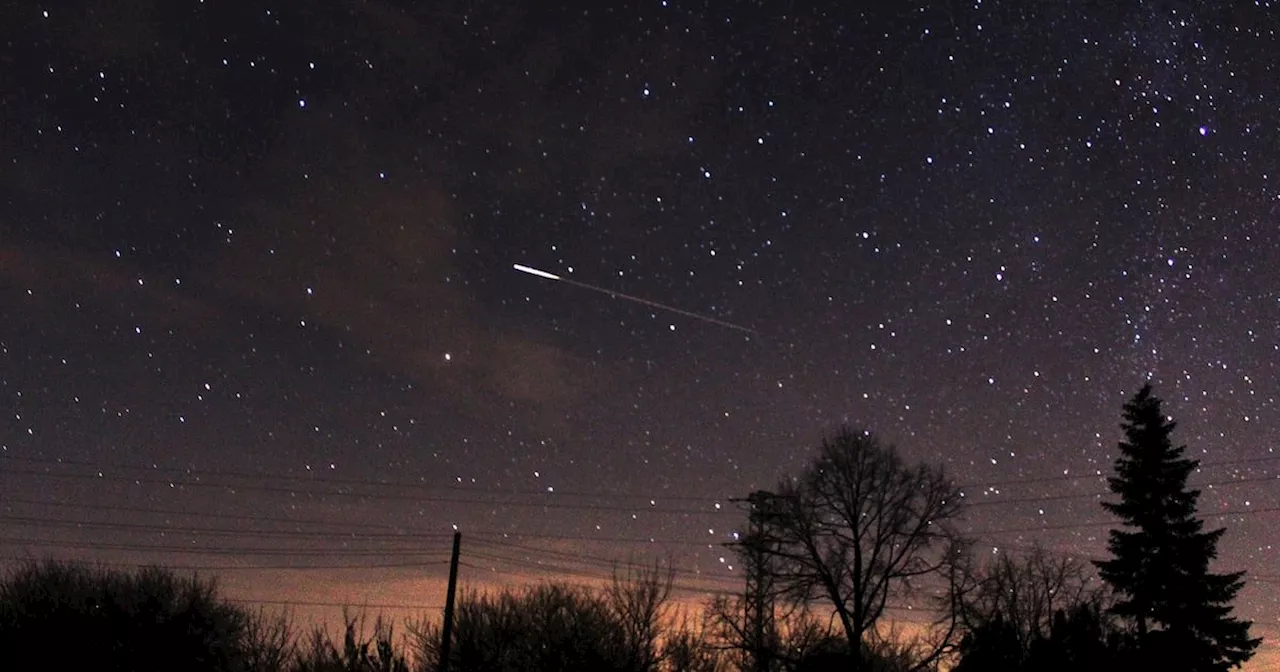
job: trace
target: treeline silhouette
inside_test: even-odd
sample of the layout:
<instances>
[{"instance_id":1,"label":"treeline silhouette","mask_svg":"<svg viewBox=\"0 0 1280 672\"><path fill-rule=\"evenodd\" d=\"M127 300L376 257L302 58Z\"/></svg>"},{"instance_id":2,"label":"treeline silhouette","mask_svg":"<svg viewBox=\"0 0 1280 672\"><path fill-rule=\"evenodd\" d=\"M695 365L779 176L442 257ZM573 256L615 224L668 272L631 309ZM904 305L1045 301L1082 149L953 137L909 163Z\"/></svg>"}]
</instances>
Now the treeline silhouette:
<instances>
[{"instance_id":1,"label":"treeline silhouette","mask_svg":"<svg viewBox=\"0 0 1280 672\"><path fill-rule=\"evenodd\" d=\"M18 653L19 669L91 669L140 672L167 670L269 672L433 672L440 669L440 624L427 616L406 619L398 632L391 620L346 610L338 634L322 626L300 631L288 615L228 601L219 596L215 580L181 576L163 568L123 570L52 560L29 561L10 571L0 585L0 647ZM464 590L457 604L450 671L578 670L715 672L744 669L746 654L737 644L728 619L715 611L728 603L719 600L700 613L683 610L671 603L671 572L656 566L620 574L600 591L554 581L523 589L509 589L490 594ZM827 671L849 661L842 637L807 613L790 617L773 669ZM884 646L866 650L883 664L871 669L901 669L893 661L903 653ZM72 641L75 645L50 649L34 643Z\"/></svg>"},{"instance_id":2,"label":"treeline silhouette","mask_svg":"<svg viewBox=\"0 0 1280 672\"><path fill-rule=\"evenodd\" d=\"M747 531L733 549L746 573L740 591L712 596L697 610L671 599L678 586L672 565L617 562L610 582L596 589L559 581L486 593L463 590L456 605L447 661L442 658L442 626L431 613L397 622L345 610L339 630L297 628L289 615L222 599L215 581L160 568L126 570L51 560L22 562L0 580L0 645L18 669L187 670L262 672L387 672L547 670L611 670L621 672L794 672L843 670L863 672L1137 670L1207 672L1237 667L1251 658L1262 640L1249 637L1250 623L1232 616L1232 603L1245 580L1242 572L1220 574L1210 571L1224 529L1206 530L1197 510L1199 492L1186 486L1198 464L1171 440L1175 426L1147 384L1123 406L1123 437L1103 509L1117 520L1108 538L1108 559L1087 562L1034 547L1022 553L979 554L959 526L967 507L961 492L938 465L912 464L869 432L843 428L824 440L803 472L780 479L776 488L747 496ZM903 605L915 605L932 619L925 623L888 615Z\"/></svg>"}]
</instances>

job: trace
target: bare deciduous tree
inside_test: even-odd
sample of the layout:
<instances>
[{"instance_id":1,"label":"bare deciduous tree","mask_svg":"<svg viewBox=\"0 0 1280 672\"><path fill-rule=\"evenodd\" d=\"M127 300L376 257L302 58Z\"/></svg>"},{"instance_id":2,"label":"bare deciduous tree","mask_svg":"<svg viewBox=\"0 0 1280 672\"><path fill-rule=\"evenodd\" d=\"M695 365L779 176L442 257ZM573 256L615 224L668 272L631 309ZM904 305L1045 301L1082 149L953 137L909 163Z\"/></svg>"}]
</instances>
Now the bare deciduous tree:
<instances>
[{"instance_id":1,"label":"bare deciduous tree","mask_svg":"<svg viewBox=\"0 0 1280 672\"><path fill-rule=\"evenodd\" d=\"M963 566L954 599L950 605L962 636L949 669L960 672L1000 669L1014 672L1027 671L1129 669L1133 661L1125 661L1125 635L1105 613L1110 596L1086 562L1067 556L1057 556L1037 546L1024 554L999 553L980 564L968 558Z\"/></svg>"},{"instance_id":2,"label":"bare deciduous tree","mask_svg":"<svg viewBox=\"0 0 1280 672\"><path fill-rule=\"evenodd\" d=\"M632 663L633 669L646 670L656 668L659 651L659 640L667 617L674 576L674 568L669 561L665 572L658 563L648 567L632 563L627 565L625 571L615 569L611 581L604 594L605 600L617 623L621 625L626 637L626 650L631 652L637 657Z\"/></svg>"},{"instance_id":3,"label":"bare deciduous tree","mask_svg":"<svg viewBox=\"0 0 1280 672\"><path fill-rule=\"evenodd\" d=\"M246 664L246 669L262 672L284 672L294 658L296 651L295 631L291 612L270 614L261 608L248 614L245 621L244 641Z\"/></svg>"},{"instance_id":4,"label":"bare deciduous tree","mask_svg":"<svg viewBox=\"0 0 1280 672\"><path fill-rule=\"evenodd\" d=\"M763 633L755 632L749 619L745 596L721 594L708 601L705 609L718 642L725 653L726 661L744 672L794 670L820 650L829 647L833 637L830 621L812 612L807 603L785 599L772 602L772 615Z\"/></svg>"},{"instance_id":5,"label":"bare deciduous tree","mask_svg":"<svg viewBox=\"0 0 1280 672\"><path fill-rule=\"evenodd\" d=\"M681 611L679 618L671 618L662 640L661 653L662 663L659 669L668 672L724 672L740 669L731 665L730 657L716 636L715 616L704 609L697 620L691 619L689 611Z\"/></svg>"},{"instance_id":6,"label":"bare deciduous tree","mask_svg":"<svg viewBox=\"0 0 1280 672\"><path fill-rule=\"evenodd\" d=\"M870 434L843 428L834 437L823 440L818 456L800 477L784 481L776 494L777 504L764 522L778 585L799 601L827 601L855 659L863 656L864 646L877 637L879 623L889 607L924 593L948 590L955 555L955 535L949 524L962 512L959 492L938 466L906 464L893 445L883 445ZM950 643L952 628L946 628L932 650L920 657L919 668L932 664Z\"/></svg>"},{"instance_id":7,"label":"bare deciduous tree","mask_svg":"<svg viewBox=\"0 0 1280 672\"><path fill-rule=\"evenodd\" d=\"M1067 556L1056 556L1037 545L1020 557L1007 553L998 554L981 567L966 567L966 583L969 587L962 592L955 605L959 608L958 619L964 631L971 631L989 625L998 619L1016 638L1021 648L1026 650L1032 642L1048 636L1056 613L1066 613L1081 605L1100 606L1104 596L1102 586L1084 562Z\"/></svg>"}]
</instances>

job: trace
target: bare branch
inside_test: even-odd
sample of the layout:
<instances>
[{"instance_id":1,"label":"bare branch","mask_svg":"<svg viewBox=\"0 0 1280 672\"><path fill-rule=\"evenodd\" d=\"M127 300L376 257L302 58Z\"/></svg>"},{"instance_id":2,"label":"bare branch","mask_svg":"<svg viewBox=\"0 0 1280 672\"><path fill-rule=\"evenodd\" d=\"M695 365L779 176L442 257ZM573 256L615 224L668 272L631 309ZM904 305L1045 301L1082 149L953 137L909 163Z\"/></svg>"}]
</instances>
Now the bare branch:
<instances>
[{"instance_id":1,"label":"bare branch","mask_svg":"<svg viewBox=\"0 0 1280 672\"><path fill-rule=\"evenodd\" d=\"M859 654L895 599L907 599L930 588L937 590L949 581L953 547L949 523L961 513L961 500L955 487L939 469L924 465L907 466L893 446L882 445L868 433L844 429L822 443L818 456L799 478L783 481L778 488L779 507L765 525L777 583L793 599L803 602L818 600L829 603L851 649ZM944 630L948 640L955 627Z\"/></svg>"}]
</instances>

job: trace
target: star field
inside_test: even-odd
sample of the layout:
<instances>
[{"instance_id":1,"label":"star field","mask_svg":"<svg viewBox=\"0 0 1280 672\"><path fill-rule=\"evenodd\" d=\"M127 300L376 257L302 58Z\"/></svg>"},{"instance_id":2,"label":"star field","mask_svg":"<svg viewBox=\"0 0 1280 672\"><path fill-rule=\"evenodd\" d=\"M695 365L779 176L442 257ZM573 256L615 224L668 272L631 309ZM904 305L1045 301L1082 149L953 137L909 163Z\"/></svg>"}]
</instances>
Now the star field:
<instances>
[{"instance_id":1,"label":"star field","mask_svg":"<svg viewBox=\"0 0 1280 672\"><path fill-rule=\"evenodd\" d=\"M1280 9L1269 3L901 3L792 5L679 3L290 3L140 2L32 4L0 10L0 397L0 552L213 568L242 599L321 606L343 601L436 605L451 531L464 532L464 581L599 580L614 562L670 557L689 596L738 585L729 543L746 519L733 501L801 469L822 436L844 423L870 429L916 458L945 464L971 502L964 524L982 548L1016 551L1037 542L1064 553L1099 556L1109 521L1099 505L1116 451L1121 404L1148 378L1180 424L1175 436L1200 460L1201 512L1226 528L1220 566L1251 572L1237 608L1268 638L1280 627L1277 560L1280 322ZM516 263L757 331L755 335L511 270ZM1269 641L1254 664L1275 660Z\"/></svg>"}]
</instances>

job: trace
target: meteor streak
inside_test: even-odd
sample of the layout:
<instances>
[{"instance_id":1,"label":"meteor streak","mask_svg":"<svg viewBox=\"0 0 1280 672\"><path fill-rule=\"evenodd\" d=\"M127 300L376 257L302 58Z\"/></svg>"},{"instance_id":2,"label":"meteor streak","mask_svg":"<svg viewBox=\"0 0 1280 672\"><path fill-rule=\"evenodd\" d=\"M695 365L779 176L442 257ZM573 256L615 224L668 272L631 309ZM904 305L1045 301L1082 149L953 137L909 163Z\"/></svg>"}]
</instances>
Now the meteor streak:
<instances>
[{"instance_id":1,"label":"meteor streak","mask_svg":"<svg viewBox=\"0 0 1280 672\"><path fill-rule=\"evenodd\" d=\"M553 280L563 280L560 276L520 264L513 264L514 269L526 273L540 277Z\"/></svg>"},{"instance_id":2,"label":"meteor streak","mask_svg":"<svg viewBox=\"0 0 1280 672\"><path fill-rule=\"evenodd\" d=\"M760 332L756 330L668 305L619 292L605 288L580 282L521 264L513 264L513 268L518 271L546 279L563 282L585 289L627 300L647 306L671 312L695 319L758 336Z\"/></svg>"}]
</instances>

